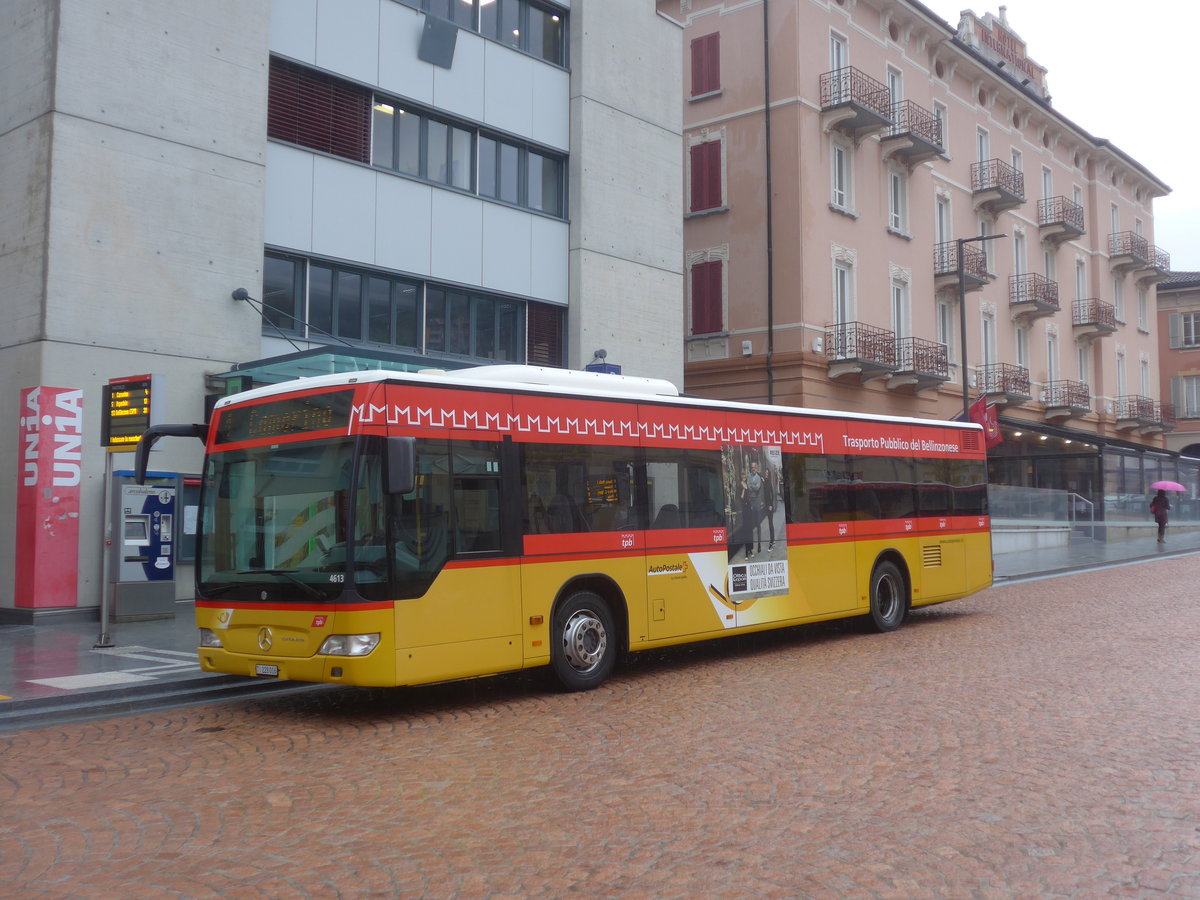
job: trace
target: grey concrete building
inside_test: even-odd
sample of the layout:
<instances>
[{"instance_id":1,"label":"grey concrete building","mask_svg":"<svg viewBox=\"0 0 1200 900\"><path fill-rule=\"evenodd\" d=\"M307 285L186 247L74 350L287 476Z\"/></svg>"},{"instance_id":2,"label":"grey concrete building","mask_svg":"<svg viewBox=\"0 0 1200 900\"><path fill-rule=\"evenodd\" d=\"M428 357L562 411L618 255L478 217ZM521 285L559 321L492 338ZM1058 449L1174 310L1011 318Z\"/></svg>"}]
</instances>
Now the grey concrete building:
<instances>
[{"instance_id":1,"label":"grey concrete building","mask_svg":"<svg viewBox=\"0 0 1200 900\"><path fill-rule=\"evenodd\" d=\"M151 416L155 421L202 422L208 396L224 392L231 371L258 383L349 365L450 366L511 361L581 368L601 350L627 373L682 381L682 209L680 28L640 0L183 0L7 0L0 9L0 353L0 411L20 432L0 450L0 621L39 621L43 616L93 614L104 594L108 472L132 467L132 453L100 446L104 386L116 378L156 375ZM200 444L174 440L153 453L152 469L198 476ZM176 596L190 597L190 567L176 569ZM77 577L58 584L50 577L71 569Z\"/></svg>"}]
</instances>

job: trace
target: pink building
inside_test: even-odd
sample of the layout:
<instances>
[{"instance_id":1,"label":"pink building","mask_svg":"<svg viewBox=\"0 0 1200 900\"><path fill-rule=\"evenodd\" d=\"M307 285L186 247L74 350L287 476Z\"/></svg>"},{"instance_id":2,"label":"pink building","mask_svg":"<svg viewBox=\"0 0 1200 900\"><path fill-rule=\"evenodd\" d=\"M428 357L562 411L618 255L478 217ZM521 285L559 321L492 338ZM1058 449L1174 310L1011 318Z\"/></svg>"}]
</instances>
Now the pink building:
<instances>
[{"instance_id":1,"label":"pink building","mask_svg":"<svg viewBox=\"0 0 1200 900\"><path fill-rule=\"evenodd\" d=\"M1190 457L1200 457L1200 272L1173 272L1158 285L1157 334L1159 345L1161 396L1170 399L1176 418L1177 428L1167 436L1167 447Z\"/></svg>"},{"instance_id":2,"label":"pink building","mask_svg":"<svg viewBox=\"0 0 1200 900\"><path fill-rule=\"evenodd\" d=\"M1106 453L1133 457L1140 473L1158 471L1171 416L1159 396L1155 288L1170 261L1153 243L1153 200L1170 190L1161 180L1108 141L1094 137L1051 105L1046 69L1033 61L1005 15L964 13L956 29L915 0L775 0L753 3L707 0L658 0L659 11L684 24L686 387L702 396L951 419L982 395L998 409L1005 441L990 452L992 482L1070 490L1097 504L1108 491Z\"/></svg>"}]
</instances>

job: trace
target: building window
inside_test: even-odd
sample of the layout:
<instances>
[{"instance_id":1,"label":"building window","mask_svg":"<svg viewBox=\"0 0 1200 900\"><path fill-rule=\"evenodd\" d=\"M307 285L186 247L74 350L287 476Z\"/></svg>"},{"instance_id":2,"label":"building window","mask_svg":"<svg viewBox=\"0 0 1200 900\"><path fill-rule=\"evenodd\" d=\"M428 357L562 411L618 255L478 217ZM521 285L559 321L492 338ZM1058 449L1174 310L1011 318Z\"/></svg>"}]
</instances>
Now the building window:
<instances>
[{"instance_id":1,"label":"building window","mask_svg":"<svg viewBox=\"0 0 1200 900\"><path fill-rule=\"evenodd\" d=\"M356 85L298 65L272 57L269 66L268 137L359 162L369 163L371 150L371 93Z\"/></svg>"},{"instance_id":2,"label":"building window","mask_svg":"<svg viewBox=\"0 0 1200 900\"><path fill-rule=\"evenodd\" d=\"M977 128L977 161L982 162L986 161L990 159L990 137L988 131L982 128Z\"/></svg>"},{"instance_id":3,"label":"building window","mask_svg":"<svg viewBox=\"0 0 1200 900\"><path fill-rule=\"evenodd\" d=\"M716 140L692 145L689 152L690 170L690 211L695 212L720 208L722 204L722 141Z\"/></svg>"},{"instance_id":4,"label":"building window","mask_svg":"<svg viewBox=\"0 0 1200 900\"><path fill-rule=\"evenodd\" d=\"M1053 196L1052 172L1050 168L1043 166L1042 171L1042 196L1044 200Z\"/></svg>"},{"instance_id":5,"label":"building window","mask_svg":"<svg viewBox=\"0 0 1200 900\"><path fill-rule=\"evenodd\" d=\"M1126 367L1126 356L1124 350L1119 350L1116 356L1116 373L1115 377L1116 383L1116 391L1117 395L1124 395L1126 391L1127 374Z\"/></svg>"},{"instance_id":6,"label":"building window","mask_svg":"<svg viewBox=\"0 0 1200 900\"><path fill-rule=\"evenodd\" d=\"M1124 279L1117 277L1113 277L1113 291L1114 313L1117 320L1122 322L1125 320L1124 299Z\"/></svg>"},{"instance_id":7,"label":"building window","mask_svg":"<svg viewBox=\"0 0 1200 900\"><path fill-rule=\"evenodd\" d=\"M891 308L893 332L897 338L909 337L910 327L909 292L907 283L899 279L893 279L891 286Z\"/></svg>"},{"instance_id":8,"label":"building window","mask_svg":"<svg viewBox=\"0 0 1200 900\"><path fill-rule=\"evenodd\" d=\"M451 22L466 30L477 31L483 36L562 67L566 62L566 13L557 7L528 0L398 0L403 4Z\"/></svg>"},{"instance_id":9,"label":"building window","mask_svg":"<svg viewBox=\"0 0 1200 900\"><path fill-rule=\"evenodd\" d=\"M1076 349L1077 355L1078 380L1085 385L1090 385L1091 380L1090 375L1091 366L1090 364L1089 347L1084 344L1078 344Z\"/></svg>"},{"instance_id":10,"label":"building window","mask_svg":"<svg viewBox=\"0 0 1200 900\"><path fill-rule=\"evenodd\" d=\"M692 264L691 271L691 334L696 335L717 333L723 331L724 284L723 261L718 259Z\"/></svg>"},{"instance_id":11,"label":"building window","mask_svg":"<svg viewBox=\"0 0 1200 900\"><path fill-rule=\"evenodd\" d=\"M270 59L270 93L268 113L268 137L457 189L561 218L565 217L567 159L562 155L497 135L479 133L473 125L430 114L426 111L280 59Z\"/></svg>"},{"instance_id":12,"label":"building window","mask_svg":"<svg viewBox=\"0 0 1200 900\"><path fill-rule=\"evenodd\" d=\"M892 171L888 172L889 193L889 226L891 230L903 234L907 234L907 178L902 173Z\"/></svg>"},{"instance_id":13,"label":"building window","mask_svg":"<svg viewBox=\"0 0 1200 900\"><path fill-rule=\"evenodd\" d=\"M989 313L981 316L981 352L983 365L992 365L996 360L996 327L995 316Z\"/></svg>"},{"instance_id":14,"label":"building window","mask_svg":"<svg viewBox=\"0 0 1200 900\"><path fill-rule=\"evenodd\" d=\"M985 271L990 274L995 272L992 245L996 241L986 240L978 242L983 255ZM980 236L986 236L992 234L992 229L991 222L987 219L980 219L978 222L978 229L977 234Z\"/></svg>"},{"instance_id":15,"label":"building window","mask_svg":"<svg viewBox=\"0 0 1200 900\"><path fill-rule=\"evenodd\" d=\"M376 97L373 106L372 163L377 166L464 190L472 191L473 156L475 136L471 131L412 109L404 109L384 98Z\"/></svg>"},{"instance_id":16,"label":"building window","mask_svg":"<svg viewBox=\"0 0 1200 900\"><path fill-rule=\"evenodd\" d=\"M1023 172L1023 157L1021 151L1015 148L1011 149L1011 164L1013 169L1017 172Z\"/></svg>"},{"instance_id":17,"label":"building window","mask_svg":"<svg viewBox=\"0 0 1200 900\"><path fill-rule=\"evenodd\" d=\"M425 354L559 366L563 359L563 312L560 307L456 289L361 268L345 266L268 251L264 259L263 303L264 335L292 335L321 344L333 340L362 345L383 345Z\"/></svg>"},{"instance_id":18,"label":"building window","mask_svg":"<svg viewBox=\"0 0 1200 900\"><path fill-rule=\"evenodd\" d=\"M852 157L850 149L842 143L835 141L831 145L831 203L834 208L841 211L850 212L852 204Z\"/></svg>"},{"instance_id":19,"label":"building window","mask_svg":"<svg viewBox=\"0 0 1200 900\"><path fill-rule=\"evenodd\" d=\"M694 39L691 43L691 73L692 79L691 96L696 97L717 92L721 89L720 72L720 33L717 32Z\"/></svg>"},{"instance_id":20,"label":"building window","mask_svg":"<svg viewBox=\"0 0 1200 900\"><path fill-rule=\"evenodd\" d=\"M1023 326L1016 326L1015 331L1016 363L1027 370L1029 366L1029 333L1027 327Z\"/></svg>"},{"instance_id":21,"label":"building window","mask_svg":"<svg viewBox=\"0 0 1200 900\"><path fill-rule=\"evenodd\" d=\"M1139 288L1138 293L1138 328L1144 331L1148 331L1149 327L1148 312L1148 292L1143 288Z\"/></svg>"},{"instance_id":22,"label":"building window","mask_svg":"<svg viewBox=\"0 0 1200 900\"><path fill-rule=\"evenodd\" d=\"M479 7L479 32L483 36L557 65L565 65L566 40L565 13L556 7L520 0L483 0ZM463 0L438 0L453 3Z\"/></svg>"},{"instance_id":23,"label":"building window","mask_svg":"<svg viewBox=\"0 0 1200 900\"><path fill-rule=\"evenodd\" d=\"M936 310L936 332L937 340L946 348L948 362L955 363L954 338L954 315L953 306L948 301L938 300Z\"/></svg>"},{"instance_id":24,"label":"building window","mask_svg":"<svg viewBox=\"0 0 1200 900\"><path fill-rule=\"evenodd\" d=\"M1168 320L1169 330L1169 348L1174 349L1200 347L1200 312L1190 312L1186 313L1171 313Z\"/></svg>"},{"instance_id":25,"label":"building window","mask_svg":"<svg viewBox=\"0 0 1200 900\"><path fill-rule=\"evenodd\" d=\"M835 262L833 270L833 297L834 305L833 309L834 323L839 325L851 322L854 318L853 305L853 289L852 268L845 263Z\"/></svg>"},{"instance_id":26,"label":"building window","mask_svg":"<svg viewBox=\"0 0 1200 900\"><path fill-rule=\"evenodd\" d=\"M1058 338L1056 333L1047 333L1047 381L1053 381L1058 380Z\"/></svg>"},{"instance_id":27,"label":"building window","mask_svg":"<svg viewBox=\"0 0 1200 900\"><path fill-rule=\"evenodd\" d=\"M940 136L942 149L944 154L948 155L950 151L948 123L948 107L944 104L938 101L934 101L933 106L933 114Z\"/></svg>"},{"instance_id":28,"label":"building window","mask_svg":"<svg viewBox=\"0 0 1200 900\"><path fill-rule=\"evenodd\" d=\"M1014 274L1019 275L1026 274L1027 268L1026 239L1024 233L1017 231L1013 237L1013 254Z\"/></svg>"},{"instance_id":29,"label":"building window","mask_svg":"<svg viewBox=\"0 0 1200 900\"><path fill-rule=\"evenodd\" d=\"M1178 416L1185 418L1200 418L1200 375L1172 377L1171 381L1172 401Z\"/></svg>"},{"instance_id":30,"label":"building window","mask_svg":"<svg viewBox=\"0 0 1200 900\"><path fill-rule=\"evenodd\" d=\"M561 217L565 212L565 160L516 142L481 134L478 140L478 191L480 195L511 204L544 212Z\"/></svg>"}]
</instances>

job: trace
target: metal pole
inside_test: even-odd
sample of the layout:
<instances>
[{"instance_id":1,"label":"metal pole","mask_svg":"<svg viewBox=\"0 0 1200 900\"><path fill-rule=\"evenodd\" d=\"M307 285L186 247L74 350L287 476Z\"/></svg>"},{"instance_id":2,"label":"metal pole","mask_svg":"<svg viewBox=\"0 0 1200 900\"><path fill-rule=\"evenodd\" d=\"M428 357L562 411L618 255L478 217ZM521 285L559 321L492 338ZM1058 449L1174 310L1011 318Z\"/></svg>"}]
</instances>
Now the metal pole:
<instances>
[{"instance_id":1,"label":"metal pole","mask_svg":"<svg viewBox=\"0 0 1200 900\"><path fill-rule=\"evenodd\" d=\"M111 526L110 489L112 462L112 453L106 448L104 452L105 458L105 470L103 484L103 496L101 505L102 517L102 564L101 585L100 632L93 648L110 648L114 646L109 634L109 619L111 587L109 583L109 570L112 535Z\"/></svg>"},{"instance_id":2,"label":"metal pole","mask_svg":"<svg viewBox=\"0 0 1200 900\"><path fill-rule=\"evenodd\" d=\"M962 372L963 421L968 421L970 404L969 399L967 345L965 273L964 246L969 243L981 242L1007 237L1007 234L990 234L961 239L956 239L957 259L958 290L960 310L960 323Z\"/></svg>"},{"instance_id":3,"label":"metal pole","mask_svg":"<svg viewBox=\"0 0 1200 900\"><path fill-rule=\"evenodd\" d=\"M962 383L963 422L969 421L969 404L966 305L965 276L964 247L971 239L956 239L957 259L958 295L960 310L961 369Z\"/></svg>"}]
</instances>

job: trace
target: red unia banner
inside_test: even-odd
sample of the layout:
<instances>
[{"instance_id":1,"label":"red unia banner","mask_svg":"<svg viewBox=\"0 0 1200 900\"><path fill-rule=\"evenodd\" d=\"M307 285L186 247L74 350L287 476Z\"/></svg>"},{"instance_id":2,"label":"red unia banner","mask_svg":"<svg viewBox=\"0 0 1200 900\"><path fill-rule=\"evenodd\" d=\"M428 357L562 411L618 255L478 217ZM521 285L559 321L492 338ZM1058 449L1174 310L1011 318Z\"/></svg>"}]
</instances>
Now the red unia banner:
<instances>
[{"instance_id":1,"label":"red unia banner","mask_svg":"<svg viewBox=\"0 0 1200 900\"><path fill-rule=\"evenodd\" d=\"M83 431L82 390L41 386L21 390L19 433L15 576L15 605L19 608L60 608L77 606L79 518Z\"/></svg>"}]
</instances>

